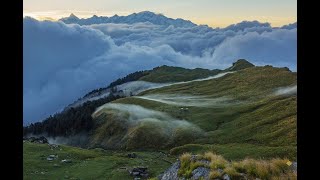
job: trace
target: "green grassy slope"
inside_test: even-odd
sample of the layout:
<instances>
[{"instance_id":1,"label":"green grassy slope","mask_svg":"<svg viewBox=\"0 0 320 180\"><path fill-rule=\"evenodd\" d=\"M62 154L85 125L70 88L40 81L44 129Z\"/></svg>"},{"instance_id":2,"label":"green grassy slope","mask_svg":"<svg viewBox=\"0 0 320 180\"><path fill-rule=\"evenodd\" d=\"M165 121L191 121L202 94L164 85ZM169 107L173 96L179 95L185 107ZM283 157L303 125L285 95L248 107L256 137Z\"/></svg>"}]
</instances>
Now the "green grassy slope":
<instances>
[{"instance_id":1,"label":"green grassy slope","mask_svg":"<svg viewBox=\"0 0 320 180\"><path fill-rule=\"evenodd\" d=\"M175 85L146 91L138 95L141 96L159 95L167 96L174 94L182 95L205 96L212 99L228 98L227 102L219 102L206 106L199 107L195 106L188 106L188 103L178 105L131 97L120 99L112 103L132 104L141 106L150 109L166 113L177 119L183 119L199 127L204 131L203 135L189 141L184 141L185 144L191 143L202 144L230 144L234 143L241 144L250 144L256 147L260 146L278 149L285 146L292 150L289 156L293 156L296 144L296 94L286 96L273 94L279 88L296 85L296 73L290 71L286 68L276 68L269 66L264 67L252 67L237 71L234 73L225 75L221 78ZM152 126L146 131L141 131L140 139L143 143L143 138L148 136L148 132L152 131ZM161 134L153 134L154 139L161 138ZM188 107L188 111L182 111L180 107ZM111 120L104 119L106 123ZM106 114L111 113L107 109ZM107 129L100 129L101 132ZM188 139L188 136L183 137ZM277 154L275 149L275 155Z\"/></svg>"},{"instance_id":2,"label":"green grassy slope","mask_svg":"<svg viewBox=\"0 0 320 180\"><path fill-rule=\"evenodd\" d=\"M148 75L144 76L138 80L160 83L169 82L176 82L187 81L195 79L204 78L218 74L222 70L214 69L216 70L211 70L199 68L193 69L187 69L179 67L174 67L168 66L164 65L166 66L161 66L153 69Z\"/></svg>"},{"instance_id":3,"label":"green grassy slope","mask_svg":"<svg viewBox=\"0 0 320 180\"><path fill-rule=\"evenodd\" d=\"M148 167L150 175L150 177L155 177L166 169L172 165L168 162L174 162L176 158L175 156L165 156L158 152L135 152L138 157L131 159L127 157L127 151L106 151L97 149L93 150L89 150L68 146L61 146L58 148L51 150L47 144L38 144L27 142L23 142L23 175L25 180L44 179L52 180L61 179L105 179L115 180L122 179L133 179L129 175L127 168L129 169L134 167L141 166ZM52 161L47 161L46 159L50 154L58 155L58 158ZM70 163L60 163L64 159L69 159L73 161Z\"/></svg>"}]
</instances>

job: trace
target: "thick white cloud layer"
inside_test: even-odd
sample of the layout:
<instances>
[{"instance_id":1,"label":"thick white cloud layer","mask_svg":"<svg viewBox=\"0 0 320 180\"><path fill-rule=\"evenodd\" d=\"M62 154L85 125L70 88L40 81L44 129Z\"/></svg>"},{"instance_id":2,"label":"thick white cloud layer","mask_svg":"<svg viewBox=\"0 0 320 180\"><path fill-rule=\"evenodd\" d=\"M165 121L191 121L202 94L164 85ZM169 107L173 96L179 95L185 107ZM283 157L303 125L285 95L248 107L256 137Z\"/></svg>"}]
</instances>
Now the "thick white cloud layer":
<instances>
[{"instance_id":1,"label":"thick white cloud layer","mask_svg":"<svg viewBox=\"0 0 320 180\"><path fill-rule=\"evenodd\" d=\"M149 23L125 24L103 24L86 26L72 25L67 25L61 22L40 21L30 18L24 18L23 31L23 73L24 77L23 96L24 124L41 120L53 113L57 112L92 89L106 86L112 81L129 73L139 70L151 69L156 66L163 65L180 66L190 68L200 67L205 68L225 68L231 65L236 59L245 58L257 65L270 64L277 66L286 66L296 71L296 61L297 33L295 27L273 29L267 24L253 23L242 23L223 29L215 29L205 26L199 26L188 28L170 27L163 27Z\"/></svg>"}]
</instances>

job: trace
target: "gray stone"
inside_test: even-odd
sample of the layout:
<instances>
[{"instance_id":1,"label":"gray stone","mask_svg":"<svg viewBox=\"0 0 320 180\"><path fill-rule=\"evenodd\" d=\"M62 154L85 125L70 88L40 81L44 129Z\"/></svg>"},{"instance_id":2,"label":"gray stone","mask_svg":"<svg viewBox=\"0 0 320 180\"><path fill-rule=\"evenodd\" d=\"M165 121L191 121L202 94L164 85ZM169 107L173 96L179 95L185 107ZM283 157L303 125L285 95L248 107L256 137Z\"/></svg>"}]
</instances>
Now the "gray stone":
<instances>
[{"instance_id":1,"label":"gray stone","mask_svg":"<svg viewBox=\"0 0 320 180\"><path fill-rule=\"evenodd\" d=\"M134 176L137 176L141 173L139 172L132 172L133 177Z\"/></svg>"},{"instance_id":2,"label":"gray stone","mask_svg":"<svg viewBox=\"0 0 320 180\"><path fill-rule=\"evenodd\" d=\"M224 174L226 175L223 175L222 179L225 180L231 180L230 176L228 174Z\"/></svg>"},{"instance_id":3,"label":"gray stone","mask_svg":"<svg viewBox=\"0 0 320 180\"><path fill-rule=\"evenodd\" d=\"M62 161L61 159L61 163L71 163L72 161L67 159L63 159Z\"/></svg>"},{"instance_id":4,"label":"gray stone","mask_svg":"<svg viewBox=\"0 0 320 180\"><path fill-rule=\"evenodd\" d=\"M175 163L163 173L161 177L158 177L159 179L164 180L179 180L178 173L178 171L180 167L180 161L179 161Z\"/></svg>"},{"instance_id":5,"label":"gray stone","mask_svg":"<svg viewBox=\"0 0 320 180\"><path fill-rule=\"evenodd\" d=\"M203 167L199 167L197 168L192 171L192 175L191 179L193 180L197 180L201 178L201 177L205 179L206 180L210 179L209 178L210 169L208 168Z\"/></svg>"},{"instance_id":6,"label":"gray stone","mask_svg":"<svg viewBox=\"0 0 320 180\"><path fill-rule=\"evenodd\" d=\"M297 162L293 162L291 166L293 171L295 171L296 173L297 169Z\"/></svg>"},{"instance_id":7,"label":"gray stone","mask_svg":"<svg viewBox=\"0 0 320 180\"><path fill-rule=\"evenodd\" d=\"M130 171L129 172L131 176L138 177L143 177L147 178L149 175L148 170L147 172L148 168L144 167L137 167L135 168L134 168Z\"/></svg>"},{"instance_id":8,"label":"gray stone","mask_svg":"<svg viewBox=\"0 0 320 180\"><path fill-rule=\"evenodd\" d=\"M48 162L49 161L53 161L54 159L55 158L47 157Z\"/></svg>"},{"instance_id":9,"label":"gray stone","mask_svg":"<svg viewBox=\"0 0 320 180\"><path fill-rule=\"evenodd\" d=\"M130 158L136 158L138 156L134 153L129 153L127 156Z\"/></svg>"}]
</instances>

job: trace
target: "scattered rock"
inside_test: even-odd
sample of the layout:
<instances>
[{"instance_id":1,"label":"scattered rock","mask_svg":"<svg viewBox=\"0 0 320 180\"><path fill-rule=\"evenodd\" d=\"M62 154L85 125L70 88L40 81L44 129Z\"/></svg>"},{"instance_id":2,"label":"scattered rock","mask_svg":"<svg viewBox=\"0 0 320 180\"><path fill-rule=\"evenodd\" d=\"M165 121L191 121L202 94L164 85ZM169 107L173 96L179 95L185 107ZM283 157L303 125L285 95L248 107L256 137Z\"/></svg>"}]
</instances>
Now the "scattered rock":
<instances>
[{"instance_id":1,"label":"scattered rock","mask_svg":"<svg viewBox=\"0 0 320 180\"><path fill-rule=\"evenodd\" d=\"M72 161L67 159L63 159L62 161L61 159L61 163L71 163Z\"/></svg>"},{"instance_id":2,"label":"scattered rock","mask_svg":"<svg viewBox=\"0 0 320 180\"><path fill-rule=\"evenodd\" d=\"M55 159L53 158L48 157L47 160L49 161L53 161Z\"/></svg>"},{"instance_id":3,"label":"scattered rock","mask_svg":"<svg viewBox=\"0 0 320 180\"><path fill-rule=\"evenodd\" d=\"M228 174L224 174L222 178L224 180L231 180L230 176Z\"/></svg>"},{"instance_id":4,"label":"scattered rock","mask_svg":"<svg viewBox=\"0 0 320 180\"><path fill-rule=\"evenodd\" d=\"M192 171L192 175L191 179L193 180L197 180L201 178L205 179L209 179L210 169L208 168L203 167L199 167L197 168Z\"/></svg>"},{"instance_id":5,"label":"scattered rock","mask_svg":"<svg viewBox=\"0 0 320 180\"><path fill-rule=\"evenodd\" d=\"M48 144L50 148L55 149L55 148L59 148L59 145L53 144Z\"/></svg>"},{"instance_id":6,"label":"scattered rock","mask_svg":"<svg viewBox=\"0 0 320 180\"><path fill-rule=\"evenodd\" d=\"M56 155L49 155L47 158L48 161L52 161L56 158L58 158L58 156Z\"/></svg>"},{"instance_id":7,"label":"scattered rock","mask_svg":"<svg viewBox=\"0 0 320 180\"><path fill-rule=\"evenodd\" d=\"M291 166L291 167L293 171L297 172L297 162L293 162Z\"/></svg>"},{"instance_id":8,"label":"scattered rock","mask_svg":"<svg viewBox=\"0 0 320 180\"><path fill-rule=\"evenodd\" d=\"M144 177L142 178L147 178L149 176L148 169L149 168L143 167L136 167L138 168L133 168L130 172L129 170L130 175L136 177L134 178Z\"/></svg>"},{"instance_id":9,"label":"scattered rock","mask_svg":"<svg viewBox=\"0 0 320 180\"><path fill-rule=\"evenodd\" d=\"M128 156L128 158L136 158L138 156L134 153L130 153L126 156Z\"/></svg>"}]
</instances>

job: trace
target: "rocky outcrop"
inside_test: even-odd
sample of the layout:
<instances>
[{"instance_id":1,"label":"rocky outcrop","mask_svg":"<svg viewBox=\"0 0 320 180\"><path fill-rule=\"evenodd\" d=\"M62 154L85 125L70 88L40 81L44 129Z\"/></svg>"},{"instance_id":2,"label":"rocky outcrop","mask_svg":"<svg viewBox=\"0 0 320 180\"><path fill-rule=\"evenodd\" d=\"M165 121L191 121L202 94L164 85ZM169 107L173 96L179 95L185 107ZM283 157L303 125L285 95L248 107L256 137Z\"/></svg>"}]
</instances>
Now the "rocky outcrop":
<instances>
[{"instance_id":1,"label":"rocky outcrop","mask_svg":"<svg viewBox=\"0 0 320 180\"><path fill-rule=\"evenodd\" d=\"M205 179L209 179L210 169L208 168L203 167L199 167L197 168L192 171L192 175L191 179L194 180L198 180L202 178Z\"/></svg>"},{"instance_id":2,"label":"rocky outcrop","mask_svg":"<svg viewBox=\"0 0 320 180\"><path fill-rule=\"evenodd\" d=\"M158 177L158 179L163 180L179 180L178 173L178 171L180 167L180 161L179 161L175 163L168 169L162 174L161 173Z\"/></svg>"},{"instance_id":3,"label":"rocky outcrop","mask_svg":"<svg viewBox=\"0 0 320 180\"><path fill-rule=\"evenodd\" d=\"M178 175L178 171L180 167L180 161L179 161L175 163L162 174L161 173L158 177L158 179L163 180L185 180L185 178L183 177L179 177ZM205 167L198 167L192 171L192 177L189 179L194 180L198 180L200 179L209 180L210 169Z\"/></svg>"}]
</instances>

